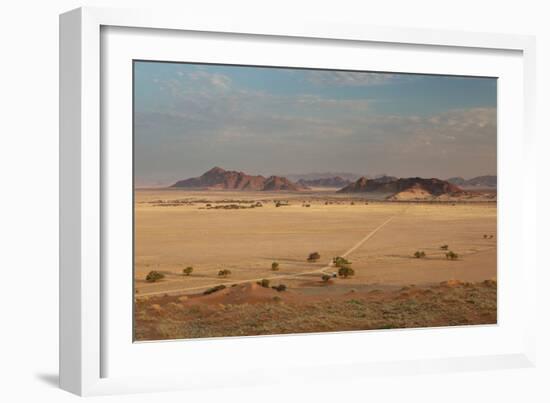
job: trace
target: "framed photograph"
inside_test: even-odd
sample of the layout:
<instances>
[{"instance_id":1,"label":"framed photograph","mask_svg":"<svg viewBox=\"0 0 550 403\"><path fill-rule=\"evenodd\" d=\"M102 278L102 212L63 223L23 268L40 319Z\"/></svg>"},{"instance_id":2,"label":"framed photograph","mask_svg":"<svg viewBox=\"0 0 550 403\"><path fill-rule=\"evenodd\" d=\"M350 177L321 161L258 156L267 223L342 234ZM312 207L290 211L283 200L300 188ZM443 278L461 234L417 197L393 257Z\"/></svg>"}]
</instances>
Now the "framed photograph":
<instances>
[{"instance_id":1,"label":"framed photograph","mask_svg":"<svg viewBox=\"0 0 550 403\"><path fill-rule=\"evenodd\" d=\"M534 137L531 129L534 80L534 39L527 36L363 27L314 22L299 24L263 21L216 21L139 11L86 8L64 13L60 19L60 170L61 232L60 295L60 380L62 388L84 395L243 385L311 379L336 379L351 371L360 376L519 367L534 365L533 323L535 270L533 232L536 219L532 199L518 189L532 189Z\"/></svg>"}]
</instances>

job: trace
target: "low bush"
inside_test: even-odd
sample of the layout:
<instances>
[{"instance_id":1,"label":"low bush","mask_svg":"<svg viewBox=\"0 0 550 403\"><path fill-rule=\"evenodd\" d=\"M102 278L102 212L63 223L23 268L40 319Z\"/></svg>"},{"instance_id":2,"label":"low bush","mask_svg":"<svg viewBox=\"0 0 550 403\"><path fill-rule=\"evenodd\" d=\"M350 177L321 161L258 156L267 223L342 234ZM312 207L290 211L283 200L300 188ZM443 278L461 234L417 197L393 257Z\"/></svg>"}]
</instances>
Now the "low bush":
<instances>
[{"instance_id":1,"label":"low bush","mask_svg":"<svg viewBox=\"0 0 550 403\"><path fill-rule=\"evenodd\" d=\"M227 287L224 285L218 285L204 291L203 293L204 295L208 295L221 290L225 289Z\"/></svg>"},{"instance_id":2,"label":"low bush","mask_svg":"<svg viewBox=\"0 0 550 403\"><path fill-rule=\"evenodd\" d=\"M331 276L327 274L323 274L321 278L323 282L328 282L331 278Z\"/></svg>"},{"instance_id":3,"label":"low bush","mask_svg":"<svg viewBox=\"0 0 550 403\"><path fill-rule=\"evenodd\" d=\"M446 258L449 260L457 260L458 258L458 254L457 254L452 251L450 251L446 253Z\"/></svg>"},{"instance_id":4,"label":"low bush","mask_svg":"<svg viewBox=\"0 0 550 403\"><path fill-rule=\"evenodd\" d=\"M314 253L310 253L307 260L310 261L315 261L319 260L321 256L320 255L318 252L312 252Z\"/></svg>"},{"instance_id":5,"label":"low bush","mask_svg":"<svg viewBox=\"0 0 550 403\"><path fill-rule=\"evenodd\" d=\"M193 267L189 266L183 269L183 274L187 276L189 276L193 271Z\"/></svg>"},{"instance_id":6,"label":"low bush","mask_svg":"<svg viewBox=\"0 0 550 403\"><path fill-rule=\"evenodd\" d=\"M218 276L223 277L228 277L231 273L232 272L228 269L223 269L218 272Z\"/></svg>"},{"instance_id":7,"label":"low bush","mask_svg":"<svg viewBox=\"0 0 550 403\"><path fill-rule=\"evenodd\" d=\"M147 274L146 279L146 281L151 282L155 282L164 278L165 276L164 274L157 271L151 271Z\"/></svg>"},{"instance_id":8,"label":"low bush","mask_svg":"<svg viewBox=\"0 0 550 403\"><path fill-rule=\"evenodd\" d=\"M271 266L271 270L274 271L278 271L279 269L279 263L277 262L272 262Z\"/></svg>"},{"instance_id":9,"label":"low bush","mask_svg":"<svg viewBox=\"0 0 550 403\"><path fill-rule=\"evenodd\" d=\"M339 276L345 278L347 278L354 275L355 273L353 269L351 267L347 266L343 266L339 268L338 273Z\"/></svg>"},{"instance_id":10,"label":"low bush","mask_svg":"<svg viewBox=\"0 0 550 403\"><path fill-rule=\"evenodd\" d=\"M443 245L439 248L442 250L448 250L448 245L446 244L444 245Z\"/></svg>"},{"instance_id":11,"label":"low bush","mask_svg":"<svg viewBox=\"0 0 550 403\"><path fill-rule=\"evenodd\" d=\"M417 258L422 258L426 257L426 255L424 251L417 251L414 253L414 257Z\"/></svg>"},{"instance_id":12,"label":"low bush","mask_svg":"<svg viewBox=\"0 0 550 403\"><path fill-rule=\"evenodd\" d=\"M272 290L273 289L279 292L282 292L287 290L287 286L283 284L279 284L278 286L272 286Z\"/></svg>"},{"instance_id":13,"label":"low bush","mask_svg":"<svg viewBox=\"0 0 550 403\"><path fill-rule=\"evenodd\" d=\"M333 258L333 264L337 267L341 267L346 266L351 264L351 262L344 258L339 256Z\"/></svg>"}]
</instances>

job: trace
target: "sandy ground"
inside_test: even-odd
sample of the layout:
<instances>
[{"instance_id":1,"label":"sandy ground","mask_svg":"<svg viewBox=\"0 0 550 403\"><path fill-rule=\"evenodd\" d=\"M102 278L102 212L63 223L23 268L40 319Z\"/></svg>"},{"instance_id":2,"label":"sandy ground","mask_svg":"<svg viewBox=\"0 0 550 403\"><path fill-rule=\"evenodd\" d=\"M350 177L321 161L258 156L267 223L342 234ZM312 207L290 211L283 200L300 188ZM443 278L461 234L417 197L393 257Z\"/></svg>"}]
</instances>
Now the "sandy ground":
<instances>
[{"instance_id":1,"label":"sandy ground","mask_svg":"<svg viewBox=\"0 0 550 403\"><path fill-rule=\"evenodd\" d=\"M321 277L320 270L335 256L342 255L385 222L392 219L347 256L356 274L353 278L337 281L350 286L400 286L410 284L431 284L450 279L480 281L496 277L496 232L497 212L495 203L447 204L418 204L366 202L363 196L336 195L331 192L284 193L162 190L137 190L135 196L135 281L137 296L158 295L166 293L193 294L219 283L231 284L248 280L281 277L280 281L292 287L301 287L315 293L324 293L323 288L306 286ZM145 277L150 270L158 270L166 275L165 279L154 283L145 282ZM440 247L445 244L460 256L457 261L448 261ZM263 207L234 209L215 209L211 207L233 205L247 207L258 201L262 202ZM308 254L315 251L321 253L321 259L313 264L306 261ZM221 279L216 275L220 269L229 269L232 273L228 279ZM191 276L182 276L182 268L193 265L194 271ZM423 250L427 256L423 260L412 257L416 250ZM270 271L273 260L280 264L280 271ZM274 201L289 201L289 206L276 207ZM493 235L493 239L484 239L484 234Z\"/></svg>"}]
</instances>

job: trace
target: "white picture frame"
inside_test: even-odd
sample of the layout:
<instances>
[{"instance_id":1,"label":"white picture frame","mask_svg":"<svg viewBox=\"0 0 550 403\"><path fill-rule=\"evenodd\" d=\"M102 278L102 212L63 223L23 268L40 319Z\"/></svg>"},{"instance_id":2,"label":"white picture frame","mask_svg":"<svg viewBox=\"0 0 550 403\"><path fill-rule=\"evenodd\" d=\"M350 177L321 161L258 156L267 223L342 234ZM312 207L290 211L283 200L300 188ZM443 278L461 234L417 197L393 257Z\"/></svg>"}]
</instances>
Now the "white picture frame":
<instances>
[{"instance_id":1,"label":"white picture frame","mask_svg":"<svg viewBox=\"0 0 550 403\"><path fill-rule=\"evenodd\" d=\"M96 8L82 8L60 15L60 381L62 388L80 395L90 395L253 384L268 382L302 382L306 379L332 379L352 370L356 377L383 373L391 375L416 373L533 366L535 361L534 320L529 315L535 312L536 242L527 236L536 226L533 191L528 199L525 192L507 192L506 180L520 182L522 188L535 189L535 139L533 128L535 77L534 38L527 36L358 26L309 21L298 24L267 20L214 20L146 10L123 10ZM126 336L127 328L118 328L122 314L128 310L128 304L114 302L111 293L123 286L124 277L108 270L112 251L106 238L113 239L109 228L122 228L129 223L109 224L115 215L105 213L116 208L114 201L127 199L130 189L122 189L120 195L113 194L114 168L109 162L113 153L126 147L112 132L112 125L120 124L123 131L127 129L124 112L116 121L109 120L110 107L126 112L128 87L116 85L101 75L124 74L125 63L137 55L131 37L140 33L140 44L144 49L158 40L157 57L169 57L179 33L192 33L195 39L215 33L217 41L267 41L290 51L289 42L307 46L315 41L334 50L371 44L381 47L394 47L397 54L409 48L426 54L426 59L404 68L404 72L448 73L453 63L453 72L491 71L496 61L488 59L502 55L502 74L509 79L503 93L518 95L508 103L499 97L499 325L492 327L445 329L362 332L318 335L253 337L180 342L134 343ZM350 348L343 348L338 355L316 358L314 348L330 339L343 338ZM258 361L257 356L267 348L276 352L279 347L297 352L291 360ZM156 365L157 375L131 370L133 354L140 354L147 364ZM208 365L199 365L202 356L208 364L216 355L225 354L233 366L211 371ZM273 64L267 52L255 52L245 60L251 64ZM359 354L354 348L367 338L384 356L378 357L366 348ZM414 346L433 346L408 356L396 346L409 342ZM511 295L522 295L522 304L508 310L506 303ZM318 63L324 67L331 67L311 54L310 61L296 60L297 65ZM449 59L440 64L430 52L447 52ZM488 341L496 337L504 341L489 348ZM101 58L121 59L112 67ZM193 62L206 57L197 50ZM105 40L105 32L114 32L113 39ZM454 340L462 340L463 345L450 347ZM444 340L437 349L433 348L435 340ZM484 68L481 61L486 55L488 60ZM394 354L387 354L393 342ZM199 49L189 41L190 49ZM513 242L516 248L504 248ZM501 275L509 279L501 284ZM514 212L503 217L502 211ZM118 50L111 54L106 48Z\"/></svg>"}]
</instances>

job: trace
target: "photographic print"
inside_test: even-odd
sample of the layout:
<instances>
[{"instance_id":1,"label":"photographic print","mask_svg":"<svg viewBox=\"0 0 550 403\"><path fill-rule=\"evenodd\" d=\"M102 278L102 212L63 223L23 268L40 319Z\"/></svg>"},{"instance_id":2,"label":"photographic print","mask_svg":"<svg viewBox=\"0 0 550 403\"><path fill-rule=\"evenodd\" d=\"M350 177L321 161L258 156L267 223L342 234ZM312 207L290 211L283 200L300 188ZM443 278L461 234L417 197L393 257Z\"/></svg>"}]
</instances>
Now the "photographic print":
<instances>
[{"instance_id":1,"label":"photographic print","mask_svg":"<svg viewBox=\"0 0 550 403\"><path fill-rule=\"evenodd\" d=\"M479 77L145 61L133 61L134 262L134 341L288 334L491 324L497 323L497 78Z\"/></svg>"}]
</instances>

